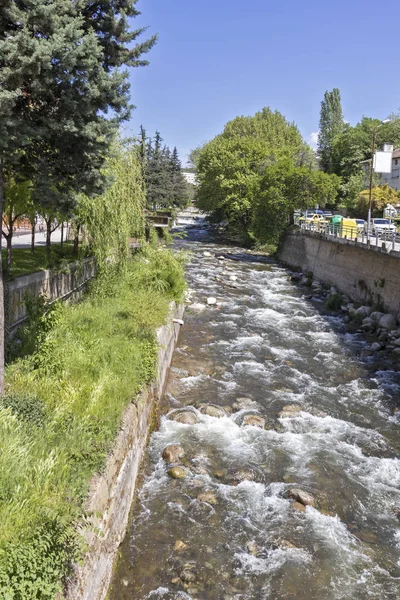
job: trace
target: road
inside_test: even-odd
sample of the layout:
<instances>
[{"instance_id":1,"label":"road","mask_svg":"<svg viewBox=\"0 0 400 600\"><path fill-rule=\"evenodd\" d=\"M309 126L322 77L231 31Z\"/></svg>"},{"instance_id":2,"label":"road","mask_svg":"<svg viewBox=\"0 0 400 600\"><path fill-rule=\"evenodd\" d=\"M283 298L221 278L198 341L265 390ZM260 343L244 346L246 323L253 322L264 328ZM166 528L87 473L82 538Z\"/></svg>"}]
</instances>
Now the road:
<instances>
[{"instance_id":1,"label":"road","mask_svg":"<svg viewBox=\"0 0 400 600\"><path fill-rule=\"evenodd\" d=\"M13 242L12 244L13 248L26 248L30 247L31 243L31 231L25 232L16 232L13 237ZM46 232L39 232L37 231L35 235L35 246L44 246L46 243ZM61 228L58 228L52 233L51 240L52 243L60 243L61 239ZM5 248L5 240L3 237L2 243L2 247Z\"/></svg>"}]
</instances>

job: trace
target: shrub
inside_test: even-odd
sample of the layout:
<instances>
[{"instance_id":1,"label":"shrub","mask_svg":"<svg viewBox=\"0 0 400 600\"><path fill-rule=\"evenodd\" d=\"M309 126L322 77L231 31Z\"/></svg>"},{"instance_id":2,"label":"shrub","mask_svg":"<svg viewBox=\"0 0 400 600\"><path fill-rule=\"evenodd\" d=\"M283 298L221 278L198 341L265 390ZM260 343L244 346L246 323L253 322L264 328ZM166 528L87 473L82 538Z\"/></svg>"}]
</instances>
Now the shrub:
<instances>
[{"instance_id":1,"label":"shrub","mask_svg":"<svg viewBox=\"0 0 400 600\"><path fill-rule=\"evenodd\" d=\"M326 307L331 310L336 311L340 310L341 306L343 302L343 295L339 293L334 293L329 296L326 301Z\"/></svg>"}]
</instances>

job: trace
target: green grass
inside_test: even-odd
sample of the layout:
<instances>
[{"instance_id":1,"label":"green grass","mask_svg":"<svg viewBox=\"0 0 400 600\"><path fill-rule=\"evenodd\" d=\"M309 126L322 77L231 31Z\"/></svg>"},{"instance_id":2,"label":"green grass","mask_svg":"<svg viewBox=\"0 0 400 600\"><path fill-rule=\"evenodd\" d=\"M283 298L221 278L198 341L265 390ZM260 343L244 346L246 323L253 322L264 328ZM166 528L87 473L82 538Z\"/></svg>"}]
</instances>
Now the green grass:
<instances>
[{"instance_id":1,"label":"green grass","mask_svg":"<svg viewBox=\"0 0 400 600\"><path fill-rule=\"evenodd\" d=\"M69 574L71 562L82 554L82 543L77 526L85 519L84 502L91 477L102 468L118 432L124 409L140 390L154 378L157 355L155 331L168 317L170 301L180 299L184 289L183 265L168 250L145 248L129 265L123 276L107 275L95 283L89 297L84 302L74 305L60 305L52 314L52 328L44 326L39 351L19 359L6 368L6 396L0 403L0 597L7 600L38 599L54 599L61 590ZM32 323L25 333L25 339L31 331L40 332L40 323ZM44 323L48 323L48 316L44 315Z\"/></svg>"},{"instance_id":2,"label":"green grass","mask_svg":"<svg viewBox=\"0 0 400 600\"><path fill-rule=\"evenodd\" d=\"M47 259L46 246L37 246L32 256L30 248L14 248L12 251L12 262L10 274L12 278L18 277L24 275L49 268L58 268L63 265L83 257L82 250L79 251L78 257L73 255L73 242L64 242L62 251L61 244L57 243L51 245L51 254L50 263ZM3 247L2 252L3 268L6 269L6 251Z\"/></svg>"}]
</instances>

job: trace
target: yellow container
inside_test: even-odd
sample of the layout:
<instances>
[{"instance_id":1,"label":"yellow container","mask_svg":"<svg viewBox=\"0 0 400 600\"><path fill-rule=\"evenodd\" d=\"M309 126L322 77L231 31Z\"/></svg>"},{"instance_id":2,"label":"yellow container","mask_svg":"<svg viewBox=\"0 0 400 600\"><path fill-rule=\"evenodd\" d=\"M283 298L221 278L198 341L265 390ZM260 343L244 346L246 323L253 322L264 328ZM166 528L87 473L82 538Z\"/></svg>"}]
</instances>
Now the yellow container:
<instances>
[{"instance_id":1,"label":"yellow container","mask_svg":"<svg viewBox=\"0 0 400 600\"><path fill-rule=\"evenodd\" d=\"M357 224L355 220L353 219L347 218L343 218L341 222L340 229L340 237L345 237L348 239L356 239L357 237Z\"/></svg>"}]
</instances>

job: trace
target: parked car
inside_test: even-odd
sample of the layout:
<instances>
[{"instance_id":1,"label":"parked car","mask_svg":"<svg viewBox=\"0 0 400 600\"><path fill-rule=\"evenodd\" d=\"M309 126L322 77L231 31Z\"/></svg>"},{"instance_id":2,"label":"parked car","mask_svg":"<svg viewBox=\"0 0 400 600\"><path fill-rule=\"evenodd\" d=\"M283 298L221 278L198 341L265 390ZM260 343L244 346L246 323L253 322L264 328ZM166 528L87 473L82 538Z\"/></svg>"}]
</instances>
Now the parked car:
<instances>
[{"instance_id":1,"label":"parked car","mask_svg":"<svg viewBox=\"0 0 400 600\"><path fill-rule=\"evenodd\" d=\"M354 219L356 222L357 228L357 232L361 232L361 233L365 230L367 226L367 222L363 219L359 219L358 218Z\"/></svg>"},{"instance_id":2,"label":"parked car","mask_svg":"<svg viewBox=\"0 0 400 600\"><path fill-rule=\"evenodd\" d=\"M323 214L324 218L331 218L333 215L331 211L323 211Z\"/></svg>"},{"instance_id":3,"label":"parked car","mask_svg":"<svg viewBox=\"0 0 400 600\"><path fill-rule=\"evenodd\" d=\"M373 218L371 221L371 231L372 235L380 236L384 233L389 232L396 233L397 229L395 225L388 219L380 218ZM369 224L365 223L365 229L366 231Z\"/></svg>"},{"instance_id":4,"label":"parked car","mask_svg":"<svg viewBox=\"0 0 400 600\"><path fill-rule=\"evenodd\" d=\"M326 224L327 222L323 215L316 213L309 213L305 216L300 217L299 222L313 223L316 224Z\"/></svg>"}]
</instances>

